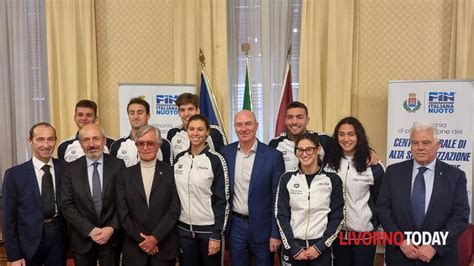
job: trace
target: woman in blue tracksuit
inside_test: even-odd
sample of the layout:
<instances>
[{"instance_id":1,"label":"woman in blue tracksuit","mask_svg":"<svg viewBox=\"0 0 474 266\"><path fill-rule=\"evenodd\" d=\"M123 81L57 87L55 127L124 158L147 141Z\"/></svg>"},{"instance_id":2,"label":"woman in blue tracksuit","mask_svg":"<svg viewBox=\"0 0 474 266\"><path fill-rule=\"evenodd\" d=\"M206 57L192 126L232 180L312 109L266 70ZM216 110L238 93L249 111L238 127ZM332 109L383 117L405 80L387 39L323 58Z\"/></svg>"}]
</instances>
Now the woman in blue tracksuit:
<instances>
[{"instance_id":1,"label":"woman in blue tracksuit","mask_svg":"<svg viewBox=\"0 0 474 266\"><path fill-rule=\"evenodd\" d=\"M370 150L365 130L359 120L353 117L346 117L337 124L334 131L333 138L338 145L334 148L332 157L326 170L335 172L341 177L343 184L343 193L345 201L344 216L342 233L338 236L344 238L337 240L333 247L334 266L358 266L373 265L376 251L376 245L363 245L361 241L357 244L348 241L348 235L362 235L360 233L373 231L377 229L377 223L375 211L375 202L377 198L384 172L383 167L380 162L370 166L366 165L370 157ZM342 241L345 245L339 245Z\"/></svg>"},{"instance_id":2,"label":"woman in blue tracksuit","mask_svg":"<svg viewBox=\"0 0 474 266\"><path fill-rule=\"evenodd\" d=\"M282 265L331 265L331 244L336 239L343 217L343 208L342 183L340 178L334 173L328 173L323 170L319 159L320 143L317 135L305 133L295 142L295 153L299 161L298 169L288 171L281 176L276 200L275 213L283 244Z\"/></svg>"},{"instance_id":3,"label":"woman in blue tracksuit","mask_svg":"<svg viewBox=\"0 0 474 266\"><path fill-rule=\"evenodd\" d=\"M188 122L188 134L190 141L190 148L177 155L174 170L176 185L181 204L181 212L178 223L178 230L180 237L181 254L180 259L180 265L185 266L212 266L223 265L222 246L223 238L229 211L228 201L229 193L229 187L227 169L224 158L206 144L206 139L210 132L210 126L207 118L199 113L191 117Z\"/></svg>"}]
</instances>

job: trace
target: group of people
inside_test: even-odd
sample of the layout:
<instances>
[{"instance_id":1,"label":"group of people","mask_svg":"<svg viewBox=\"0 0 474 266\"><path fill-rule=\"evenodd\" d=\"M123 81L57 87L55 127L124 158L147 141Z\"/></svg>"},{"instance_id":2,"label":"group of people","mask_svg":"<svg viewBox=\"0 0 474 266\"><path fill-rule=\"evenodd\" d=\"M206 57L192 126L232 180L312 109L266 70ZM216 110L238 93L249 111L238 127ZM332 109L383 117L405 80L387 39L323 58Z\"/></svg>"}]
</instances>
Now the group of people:
<instances>
[{"instance_id":1,"label":"group of people","mask_svg":"<svg viewBox=\"0 0 474 266\"><path fill-rule=\"evenodd\" d=\"M46 122L38 123L31 128L28 141L34 154L31 160L7 170L3 179L4 237L8 260L14 265L66 265L66 249L71 249L76 265L128 265L174 265L177 257L181 265L224 265L224 248L229 247L231 265L272 265L277 251L283 265L373 265L376 245L344 244L353 232L373 232L382 229L388 232L423 231L449 231L447 245L415 245L405 241L399 246L386 246L386 261L388 265L417 265L422 262L437 265L455 265L457 258L456 242L468 224L469 211L465 173L436 159L436 153L439 147L436 128L432 124L419 123L412 127L410 136L413 159L387 167L386 174L375 152L370 148L364 127L355 117L347 117L338 122L332 137L306 129L309 122L307 106L300 102L292 102L287 107L285 123L288 131L266 145L257 139L258 122L251 111L243 110L235 114L234 127L238 140L228 145L221 128L210 124L207 118L199 113L199 100L197 95L186 93L179 96L176 102L183 125L170 130L166 139L162 139L160 129L148 125L150 106L143 98L132 98L126 107L132 132L128 136L112 142L97 122L97 104L83 99L76 106L74 119L79 129L78 133L58 146L58 159L52 158L56 141L56 130Z\"/></svg>"}]
</instances>

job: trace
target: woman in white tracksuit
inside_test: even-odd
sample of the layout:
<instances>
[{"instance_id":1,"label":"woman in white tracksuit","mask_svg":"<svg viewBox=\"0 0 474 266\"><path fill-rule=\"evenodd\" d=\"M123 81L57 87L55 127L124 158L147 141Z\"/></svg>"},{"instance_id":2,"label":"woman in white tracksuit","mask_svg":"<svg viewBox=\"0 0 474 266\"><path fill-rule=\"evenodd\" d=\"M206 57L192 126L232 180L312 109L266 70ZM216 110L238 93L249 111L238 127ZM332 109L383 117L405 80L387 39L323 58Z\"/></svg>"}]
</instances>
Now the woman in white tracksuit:
<instances>
[{"instance_id":1,"label":"woman in white tracksuit","mask_svg":"<svg viewBox=\"0 0 474 266\"><path fill-rule=\"evenodd\" d=\"M282 265L331 265L331 244L336 239L343 217L343 207L342 184L341 179L334 173L328 173L323 170L319 159L320 142L315 134L305 133L295 142L295 153L299 160L298 169L288 171L281 176L276 200L275 213L283 244Z\"/></svg>"},{"instance_id":2,"label":"woman in white tracksuit","mask_svg":"<svg viewBox=\"0 0 474 266\"><path fill-rule=\"evenodd\" d=\"M190 145L189 149L178 154L174 166L175 181L181 205L181 211L178 223L178 230L180 237L180 246L181 250L180 265L185 266L217 266L223 264L222 247L223 238L229 211L228 201L229 193L229 187L227 169L224 158L205 143L210 131L210 126L207 118L197 113L189 119L187 132L190 140Z\"/></svg>"},{"instance_id":3,"label":"woman in white tracksuit","mask_svg":"<svg viewBox=\"0 0 474 266\"><path fill-rule=\"evenodd\" d=\"M334 131L333 138L337 144L333 151L332 156L326 169L328 171L336 172L342 179L343 185L343 193L345 202L343 226L339 238L333 246L334 266L358 266L373 265L376 251L376 245L363 245L362 242L349 241L353 235L362 235L359 233L370 232L376 230L378 225L375 210L375 205L378 194L384 173L383 166L379 162L368 167L367 163L370 157L370 149L364 127L362 125L359 120L353 117L346 117L337 124ZM344 243L344 245L339 245L339 243Z\"/></svg>"}]
</instances>

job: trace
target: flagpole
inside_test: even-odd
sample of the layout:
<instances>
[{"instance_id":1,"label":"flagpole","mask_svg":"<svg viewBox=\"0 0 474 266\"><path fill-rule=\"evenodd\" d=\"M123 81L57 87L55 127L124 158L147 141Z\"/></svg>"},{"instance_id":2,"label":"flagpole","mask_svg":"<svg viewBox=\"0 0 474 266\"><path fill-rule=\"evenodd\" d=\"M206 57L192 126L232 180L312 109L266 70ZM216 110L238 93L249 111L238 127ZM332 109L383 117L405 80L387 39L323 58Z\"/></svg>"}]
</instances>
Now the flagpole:
<instances>
[{"instance_id":1,"label":"flagpole","mask_svg":"<svg viewBox=\"0 0 474 266\"><path fill-rule=\"evenodd\" d=\"M290 45L287 52L286 60L286 64L282 86L280 94L276 116L275 131L275 137L279 137L280 133L285 131L284 118L286 115L286 105L293 100L292 97L291 79L291 75L290 70L291 66L290 62L291 58L291 45ZM291 82L288 84L286 83ZM289 89L289 91L286 90Z\"/></svg>"},{"instance_id":2,"label":"flagpole","mask_svg":"<svg viewBox=\"0 0 474 266\"><path fill-rule=\"evenodd\" d=\"M292 47L291 43L290 45L287 52L287 63L289 64L291 57Z\"/></svg>"},{"instance_id":3,"label":"flagpole","mask_svg":"<svg viewBox=\"0 0 474 266\"><path fill-rule=\"evenodd\" d=\"M287 50L286 63L284 75L284 79L282 84L282 88L280 93L279 102L280 105L283 98L285 90L286 89L284 89L287 82L288 77L288 73L291 66L290 61L291 57L291 53L292 49L291 44ZM277 117L278 115L278 110L277 112Z\"/></svg>"},{"instance_id":4,"label":"flagpole","mask_svg":"<svg viewBox=\"0 0 474 266\"><path fill-rule=\"evenodd\" d=\"M222 118L222 116L216 100L212 86L210 82L206 82L209 89L210 90L212 99L216 106L216 111L218 116L219 122L220 120L222 124L221 127L223 130L224 136L227 140L227 137L225 131L225 126L224 121ZM206 69L205 57L203 52L200 48L199 53L199 58L201 65L202 71L204 75L206 81L210 81Z\"/></svg>"},{"instance_id":5,"label":"flagpole","mask_svg":"<svg viewBox=\"0 0 474 266\"><path fill-rule=\"evenodd\" d=\"M291 54L292 48L291 43L287 51L286 62L286 66L284 80L282 85L285 86L287 79L287 74L291 66L290 62L291 58ZM283 91L285 90L282 90L281 96L283 97Z\"/></svg>"},{"instance_id":6,"label":"flagpole","mask_svg":"<svg viewBox=\"0 0 474 266\"><path fill-rule=\"evenodd\" d=\"M250 111L254 110L253 109L252 102L251 78L250 61L250 57L249 53L250 49L250 43L243 43L241 46L242 52L244 53L246 60L246 75L248 78L248 84L249 88L248 92L249 98ZM245 92L244 94L244 106L245 104Z\"/></svg>"}]
</instances>

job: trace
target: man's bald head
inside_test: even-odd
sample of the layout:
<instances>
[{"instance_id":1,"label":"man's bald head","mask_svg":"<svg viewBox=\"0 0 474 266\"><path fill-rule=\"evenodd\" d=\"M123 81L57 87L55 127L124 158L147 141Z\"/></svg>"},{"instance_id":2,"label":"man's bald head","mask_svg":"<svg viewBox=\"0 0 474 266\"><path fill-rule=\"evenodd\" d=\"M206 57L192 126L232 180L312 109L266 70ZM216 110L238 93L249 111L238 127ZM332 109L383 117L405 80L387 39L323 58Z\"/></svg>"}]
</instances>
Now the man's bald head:
<instances>
[{"instance_id":1,"label":"man's bald head","mask_svg":"<svg viewBox=\"0 0 474 266\"><path fill-rule=\"evenodd\" d=\"M258 123L257 123L255 114L252 112L247 110L244 110L237 112L234 118L234 127L238 137L240 144L249 144L254 142L256 138L256 134L258 127Z\"/></svg>"}]
</instances>

